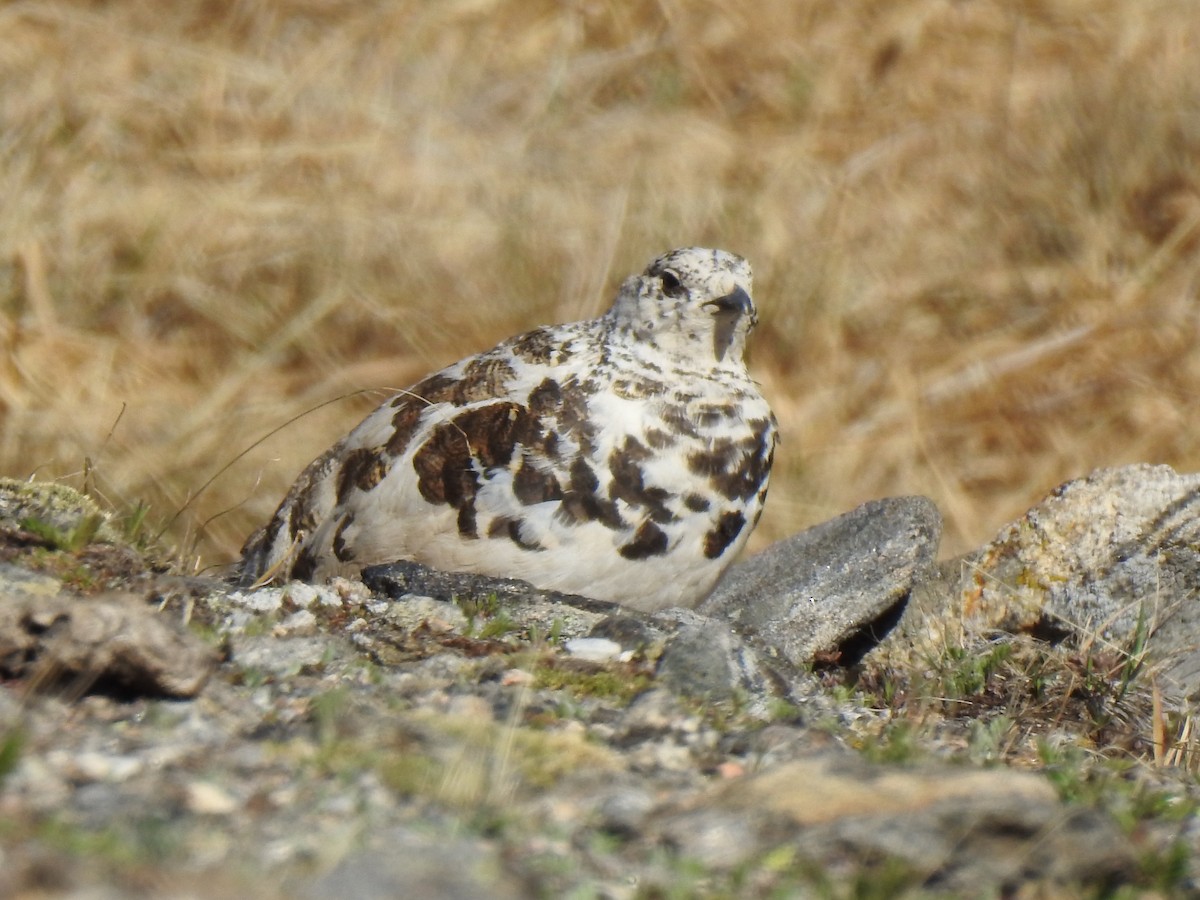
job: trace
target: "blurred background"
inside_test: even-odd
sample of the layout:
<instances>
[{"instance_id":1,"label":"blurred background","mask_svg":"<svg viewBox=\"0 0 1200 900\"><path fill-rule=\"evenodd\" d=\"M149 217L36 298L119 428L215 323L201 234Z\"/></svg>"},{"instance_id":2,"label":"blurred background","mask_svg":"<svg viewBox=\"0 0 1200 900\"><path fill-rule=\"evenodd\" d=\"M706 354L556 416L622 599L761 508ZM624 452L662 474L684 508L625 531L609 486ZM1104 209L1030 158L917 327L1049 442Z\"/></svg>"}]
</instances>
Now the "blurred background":
<instances>
[{"instance_id":1,"label":"blurred background","mask_svg":"<svg viewBox=\"0 0 1200 900\"><path fill-rule=\"evenodd\" d=\"M1197 282L1200 260L1200 10L1189 0L759 0L437 0L333 0L42 2L0 6L0 474L82 485L123 515L148 504L147 524L193 569L232 560L247 533L267 518L298 471L393 389L516 332L602 312L622 278L673 245L728 247L752 260L761 324L752 341L751 367L778 414L784 438L756 547L879 496L926 493L946 516L945 555L978 545L1060 482L1102 466L1145 460L1200 470Z\"/></svg>"}]
</instances>

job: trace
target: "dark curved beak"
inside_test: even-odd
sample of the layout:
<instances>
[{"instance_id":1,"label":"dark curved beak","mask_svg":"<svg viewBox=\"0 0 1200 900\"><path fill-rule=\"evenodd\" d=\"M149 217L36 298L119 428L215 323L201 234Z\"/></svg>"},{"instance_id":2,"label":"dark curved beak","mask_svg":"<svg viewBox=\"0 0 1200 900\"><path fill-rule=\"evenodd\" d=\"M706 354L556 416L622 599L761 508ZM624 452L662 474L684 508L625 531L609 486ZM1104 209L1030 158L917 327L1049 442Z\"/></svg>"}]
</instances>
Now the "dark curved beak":
<instances>
[{"instance_id":1,"label":"dark curved beak","mask_svg":"<svg viewBox=\"0 0 1200 900\"><path fill-rule=\"evenodd\" d=\"M752 299L742 288L738 287L730 293L721 297L708 301L704 305L710 307L715 307L720 313L731 313L739 315L753 315L755 311Z\"/></svg>"}]
</instances>

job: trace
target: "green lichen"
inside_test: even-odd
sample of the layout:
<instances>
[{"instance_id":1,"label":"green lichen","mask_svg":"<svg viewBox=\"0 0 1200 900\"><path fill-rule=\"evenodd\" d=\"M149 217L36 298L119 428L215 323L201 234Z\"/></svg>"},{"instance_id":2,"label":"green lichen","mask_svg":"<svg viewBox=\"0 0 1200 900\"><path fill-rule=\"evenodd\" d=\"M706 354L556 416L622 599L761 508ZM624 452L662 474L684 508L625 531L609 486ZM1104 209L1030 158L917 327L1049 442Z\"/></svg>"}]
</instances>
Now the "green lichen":
<instances>
[{"instance_id":1,"label":"green lichen","mask_svg":"<svg viewBox=\"0 0 1200 900\"><path fill-rule=\"evenodd\" d=\"M627 703L650 686L650 677L646 674L602 668L596 669L583 669L546 662L534 668L535 687L553 690L565 690L576 696L599 698L623 703Z\"/></svg>"},{"instance_id":2,"label":"green lichen","mask_svg":"<svg viewBox=\"0 0 1200 900\"><path fill-rule=\"evenodd\" d=\"M51 482L29 482L8 478L0 478L0 527L25 530L38 536L54 549L77 550L93 542L122 543L122 535L103 510L89 497L65 485Z\"/></svg>"}]
</instances>

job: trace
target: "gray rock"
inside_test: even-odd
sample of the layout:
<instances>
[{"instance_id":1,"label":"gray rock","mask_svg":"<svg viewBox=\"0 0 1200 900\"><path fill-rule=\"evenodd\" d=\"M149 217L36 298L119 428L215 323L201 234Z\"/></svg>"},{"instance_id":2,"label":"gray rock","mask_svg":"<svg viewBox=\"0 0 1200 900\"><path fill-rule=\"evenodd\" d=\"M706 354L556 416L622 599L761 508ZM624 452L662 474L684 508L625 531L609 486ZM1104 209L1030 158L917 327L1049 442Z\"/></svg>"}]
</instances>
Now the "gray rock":
<instances>
[{"instance_id":1,"label":"gray rock","mask_svg":"<svg viewBox=\"0 0 1200 900\"><path fill-rule=\"evenodd\" d=\"M452 603L421 596L410 595L401 601L388 603L382 614L385 620L397 627L413 629L424 624L439 628L456 630L461 632L467 630L469 623L461 608Z\"/></svg>"},{"instance_id":2,"label":"gray rock","mask_svg":"<svg viewBox=\"0 0 1200 900\"><path fill-rule=\"evenodd\" d=\"M506 872L495 847L484 841L465 838L447 840L421 834L409 828L396 828L374 840L376 848L369 852L354 855L342 861L330 871L298 887L296 895L313 900L336 897L348 900L391 900L402 897L422 897L443 900L473 900L480 897L517 900L528 895L518 881Z\"/></svg>"},{"instance_id":3,"label":"gray rock","mask_svg":"<svg viewBox=\"0 0 1200 900\"><path fill-rule=\"evenodd\" d=\"M654 807L654 795L645 785L632 785L618 783L596 805L596 827L604 831L624 837L635 837L639 834L645 820Z\"/></svg>"},{"instance_id":4,"label":"gray rock","mask_svg":"<svg viewBox=\"0 0 1200 900\"><path fill-rule=\"evenodd\" d=\"M232 660L244 671L254 671L277 678L291 677L306 668L320 665L323 660L332 655L346 643L335 636L322 636L290 638L277 637L273 635L239 639L232 644Z\"/></svg>"},{"instance_id":5,"label":"gray rock","mask_svg":"<svg viewBox=\"0 0 1200 900\"><path fill-rule=\"evenodd\" d=\"M720 700L737 696L745 698L752 710L765 711L768 699L784 691L784 681L760 664L757 654L725 623L685 609L666 610L650 616L609 603L539 589L522 581L469 574L441 572L413 562L401 562L364 569L364 580L373 590L395 599L400 608L411 602L440 604L494 598L509 618L525 627L537 625L545 634L556 620L558 632L565 637L605 638L630 651L653 648L658 660L657 673L663 685L682 695Z\"/></svg>"},{"instance_id":6,"label":"gray rock","mask_svg":"<svg viewBox=\"0 0 1200 900\"><path fill-rule=\"evenodd\" d=\"M797 840L797 851L810 859L857 868L867 861L889 858L903 861L909 869L926 874L924 885L961 896L973 896L979 885L1016 885L1029 878L1049 883L1090 885L1100 889L1129 877L1136 869L1136 857L1114 820L1098 810L1064 807L1060 802L1028 802L1019 797L1006 795L1003 773L995 773L993 789L976 797L960 797L896 815L850 817L807 832Z\"/></svg>"},{"instance_id":7,"label":"gray rock","mask_svg":"<svg viewBox=\"0 0 1200 900\"><path fill-rule=\"evenodd\" d=\"M468 573L443 572L414 562L399 561L394 563L368 567L363 570L363 582L373 591L402 605L416 598L458 605L465 610L473 607L485 610L492 607L501 611L520 627L543 634L554 633L565 639L587 636L598 622L622 609L617 604L540 589L519 579L499 578ZM396 620L404 618L398 611L390 614Z\"/></svg>"},{"instance_id":8,"label":"gray rock","mask_svg":"<svg viewBox=\"0 0 1200 900\"><path fill-rule=\"evenodd\" d=\"M444 572L414 562L401 560L393 563L366 567L362 573L363 582L375 592L396 599L411 595L426 596L440 601L449 602L471 598L484 598L494 595L499 601L513 603L553 603L571 605L590 612L612 613L621 608L617 604L575 595L539 589L524 581L513 578L501 578L477 574Z\"/></svg>"},{"instance_id":9,"label":"gray rock","mask_svg":"<svg viewBox=\"0 0 1200 900\"><path fill-rule=\"evenodd\" d=\"M85 533L92 539L113 543L121 542L119 534L109 520L109 516L89 497L65 485L51 482L21 481L9 478L0 478L0 528L13 531L32 527L51 530L57 537L65 541L79 539L84 542Z\"/></svg>"},{"instance_id":10,"label":"gray rock","mask_svg":"<svg viewBox=\"0 0 1200 900\"><path fill-rule=\"evenodd\" d=\"M651 621L666 632L658 662L657 675L660 683L673 691L687 696L723 700L738 696L748 699L750 707L761 706L771 697L785 692L784 683L775 673L761 665L756 653L724 623L685 609L671 609L655 614Z\"/></svg>"},{"instance_id":11,"label":"gray rock","mask_svg":"<svg viewBox=\"0 0 1200 900\"><path fill-rule=\"evenodd\" d=\"M801 857L830 870L856 870L889 857L920 873L926 886L968 891L981 885L1013 884L1031 878L1100 885L1134 871L1136 858L1114 821L1100 812L1064 807L1047 780L1039 775L1008 770L983 770L932 763L910 768L873 764L853 755L826 753L775 766L759 774L726 782L676 808L665 807L654 817L660 838L683 854L722 868L741 866L765 849L786 843Z\"/></svg>"},{"instance_id":12,"label":"gray rock","mask_svg":"<svg viewBox=\"0 0 1200 900\"><path fill-rule=\"evenodd\" d=\"M4 581L12 575L0 575L0 671L11 677L28 677L35 686L48 687L70 680L85 690L97 682L111 682L133 691L154 696L191 697L200 692L218 662L216 651L135 596L114 594L83 598L64 593L46 595L43 582L22 578ZM3 588L11 582L12 592Z\"/></svg>"},{"instance_id":13,"label":"gray rock","mask_svg":"<svg viewBox=\"0 0 1200 900\"><path fill-rule=\"evenodd\" d=\"M656 688L643 693L632 702L621 718L620 725L615 735L617 744L626 746L659 737L672 731L686 715L677 698L671 693L665 690Z\"/></svg>"},{"instance_id":14,"label":"gray rock","mask_svg":"<svg viewBox=\"0 0 1200 900\"><path fill-rule=\"evenodd\" d=\"M932 502L920 496L871 501L848 513L775 544L762 553L732 567L709 598L700 605L699 612L734 624L744 634L751 635L794 665L805 665L821 652L835 652L847 639L874 623L905 600L913 586L933 565L941 532L941 516Z\"/></svg>"},{"instance_id":15,"label":"gray rock","mask_svg":"<svg viewBox=\"0 0 1200 900\"><path fill-rule=\"evenodd\" d=\"M56 597L63 589L62 582L58 579L10 564L0 562L0 584L9 602L19 599L23 601L34 601Z\"/></svg>"}]
</instances>

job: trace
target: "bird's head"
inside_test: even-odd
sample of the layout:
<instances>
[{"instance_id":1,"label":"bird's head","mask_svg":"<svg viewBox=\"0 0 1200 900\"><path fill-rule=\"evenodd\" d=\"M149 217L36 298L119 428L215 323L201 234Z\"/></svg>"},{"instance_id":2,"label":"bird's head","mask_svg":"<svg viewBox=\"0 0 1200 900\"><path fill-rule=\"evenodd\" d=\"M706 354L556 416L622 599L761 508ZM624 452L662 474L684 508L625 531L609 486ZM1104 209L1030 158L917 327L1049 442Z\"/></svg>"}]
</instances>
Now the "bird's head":
<instances>
[{"instance_id":1,"label":"bird's head","mask_svg":"<svg viewBox=\"0 0 1200 900\"><path fill-rule=\"evenodd\" d=\"M618 328L630 331L637 339L665 352L702 361L737 365L741 364L747 335L757 322L756 309L752 299L752 272L749 263L742 257L724 250L690 247L670 251L654 259L642 274L630 277L622 285L610 314Z\"/></svg>"}]
</instances>

